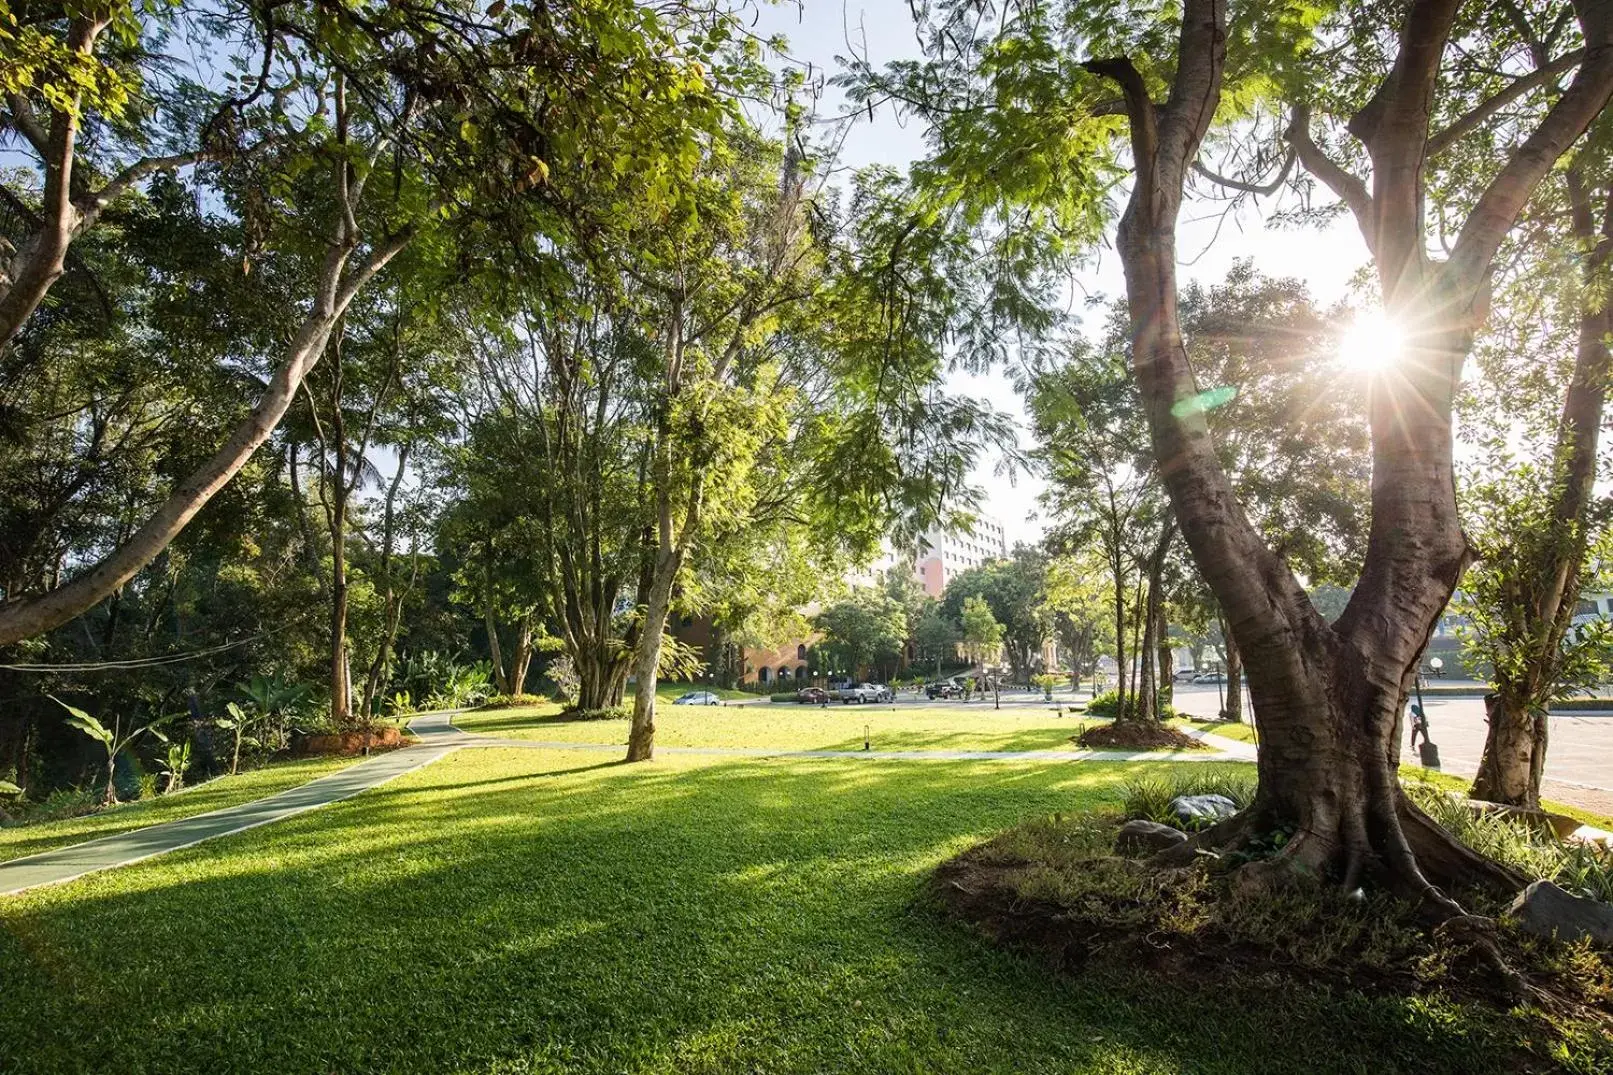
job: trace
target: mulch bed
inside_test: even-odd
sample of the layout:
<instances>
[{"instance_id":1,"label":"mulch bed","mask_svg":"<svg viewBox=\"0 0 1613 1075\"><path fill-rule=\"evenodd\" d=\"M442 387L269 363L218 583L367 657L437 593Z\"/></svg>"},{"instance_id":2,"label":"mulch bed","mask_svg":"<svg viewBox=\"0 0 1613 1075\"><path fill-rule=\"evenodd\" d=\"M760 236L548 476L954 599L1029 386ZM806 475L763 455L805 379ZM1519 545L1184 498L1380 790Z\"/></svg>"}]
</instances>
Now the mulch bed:
<instances>
[{"instance_id":1,"label":"mulch bed","mask_svg":"<svg viewBox=\"0 0 1613 1075\"><path fill-rule=\"evenodd\" d=\"M1153 721L1114 721L1087 729L1074 739L1082 748L1138 750L1171 749L1194 750L1206 749L1205 744L1173 727Z\"/></svg>"},{"instance_id":2,"label":"mulch bed","mask_svg":"<svg viewBox=\"0 0 1613 1075\"><path fill-rule=\"evenodd\" d=\"M289 752L295 756L356 755L363 751L366 737L362 730L337 734L299 736L293 740ZM369 736L369 744L372 752L399 748L408 744L408 738L395 726L388 725L373 729Z\"/></svg>"}]
</instances>

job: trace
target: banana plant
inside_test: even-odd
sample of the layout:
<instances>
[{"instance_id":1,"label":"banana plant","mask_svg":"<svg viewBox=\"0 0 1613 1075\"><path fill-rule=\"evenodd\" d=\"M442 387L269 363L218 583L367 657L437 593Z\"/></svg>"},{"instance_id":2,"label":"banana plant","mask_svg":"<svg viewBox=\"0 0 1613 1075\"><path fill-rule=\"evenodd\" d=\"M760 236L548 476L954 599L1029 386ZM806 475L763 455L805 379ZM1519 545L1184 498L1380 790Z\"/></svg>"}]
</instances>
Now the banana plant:
<instances>
[{"instance_id":1,"label":"banana plant","mask_svg":"<svg viewBox=\"0 0 1613 1075\"><path fill-rule=\"evenodd\" d=\"M69 705L53 696L49 696L68 713L66 723L102 745L106 752L106 780L103 802L109 806L118 802L114 780L115 761L117 754L129 746L141 736L150 733L166 739L161 732L162 726L182 717L183 713L170 714L125 732L122 726L121 717L115 718L113 727L109 729L85 711Z\"/></svg>"},{"instance_id":2,"label":"banana plant","mask_svg":"<svg viewBox=\"0 0 1613 1075\"><path fill-rule=\"evenodd\" d=\"M165 757L162 762L164 774L167 778L163 794L171 794L179 790L183 786L184 774L190 765L192 748L191 741L187 739L179 742L169 742Z\"/></svg>"},{"instance_id":3,"label":"banana plant","mask_svg":"<svg viewBox=\"0 0 1613 1075\"><path fill-rule=\"evenodd\" d=\"M240 753L243 743L254 747L258 745L257 740L248 736L248 732L270 717L270 711L262 709L250 715L234 702L228 702L226 706L229 716L215 720L216 727L233 732L233 744L230 774L235 775L238 771Z\"/></svg>"}]
</instances>

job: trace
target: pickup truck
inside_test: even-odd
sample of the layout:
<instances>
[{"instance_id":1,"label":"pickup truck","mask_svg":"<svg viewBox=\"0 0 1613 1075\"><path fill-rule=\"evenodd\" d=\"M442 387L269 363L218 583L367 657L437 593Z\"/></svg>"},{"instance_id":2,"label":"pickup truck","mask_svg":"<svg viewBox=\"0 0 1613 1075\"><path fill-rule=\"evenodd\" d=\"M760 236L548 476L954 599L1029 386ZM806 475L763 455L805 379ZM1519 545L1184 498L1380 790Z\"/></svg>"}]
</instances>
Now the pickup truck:
<instances>
[{"instance_id":1,"label":"pickup truck","mask_svg":"<svg viewBox=\"0 0 1613 1075\"><path fill-rule=\"evenodd\" d=\"M837 696L842 703L847 704L855 703L859 704L888 702L893 700L893 694L889 687L883 685L868 683L862 683L849 686L837 692Z\"/></svg>"}]
</instances>

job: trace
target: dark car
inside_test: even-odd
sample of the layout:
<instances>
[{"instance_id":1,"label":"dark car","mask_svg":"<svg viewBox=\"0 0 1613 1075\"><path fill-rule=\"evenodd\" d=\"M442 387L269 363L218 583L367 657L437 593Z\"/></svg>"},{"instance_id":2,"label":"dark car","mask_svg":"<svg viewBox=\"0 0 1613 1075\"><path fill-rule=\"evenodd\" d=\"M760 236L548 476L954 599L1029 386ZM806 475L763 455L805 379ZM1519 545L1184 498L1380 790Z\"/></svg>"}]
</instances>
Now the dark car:
<instances>
[{"instance_id":1,"label":"dark car","mask_svg":"<svg viewBox=\"0 0 1613 1075\"><path fill-rule=\"evenodd\" d=\"M818 687L805 687L796 692L795 701L799 704L825 704L829 699L829 694L825 689Z\"/></svg>"},{"instance_id":2,"label":"dark car","mask_svg":"<svg viewBox=\"0 0 1613 1075\"><path fill-rule=\"evenodd\" d=\"M939 698L952 698L961 696L963 692L961 685L955 680L947 679L926 684L924 690L927 697L932 700Z\"/></svg>"}]
</instances>

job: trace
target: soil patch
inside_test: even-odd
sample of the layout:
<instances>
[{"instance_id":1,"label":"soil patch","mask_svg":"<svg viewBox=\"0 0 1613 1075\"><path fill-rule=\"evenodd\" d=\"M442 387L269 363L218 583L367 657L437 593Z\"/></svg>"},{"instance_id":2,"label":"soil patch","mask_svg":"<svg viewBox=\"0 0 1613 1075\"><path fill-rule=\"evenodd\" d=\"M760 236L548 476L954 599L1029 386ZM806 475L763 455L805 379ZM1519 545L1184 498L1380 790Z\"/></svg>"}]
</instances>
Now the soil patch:
<instances>
[{"instance_id":1,"label":"soil patch","mask_svg":"<svg viewBox=\"0 0 1613 1075\"><path fill-rule=\"evenodd\" d=\"M1096 749L1155 750L1159 749L1190 750L1206 749L1205 744L1173 727L1153 721L1114 721L1087 729L1073 739L1083 748Z\"/></svg>"},{"instance_id":2,"label":"soil patch","mask_svg":"<svg viewBox=\"0 0 1613 1075\"><path fill-rule=\"evenodd\" d=\"M293 756L337 755L350 756L360 754L364 749L366 738L364 731L353 731L337 734L309 735L296 737L291 745L290 752ZM387 725L371 730L368 741L372 752L399 748L408 744L409 740L397 726Z\"/></svg>"}]
</instances>

